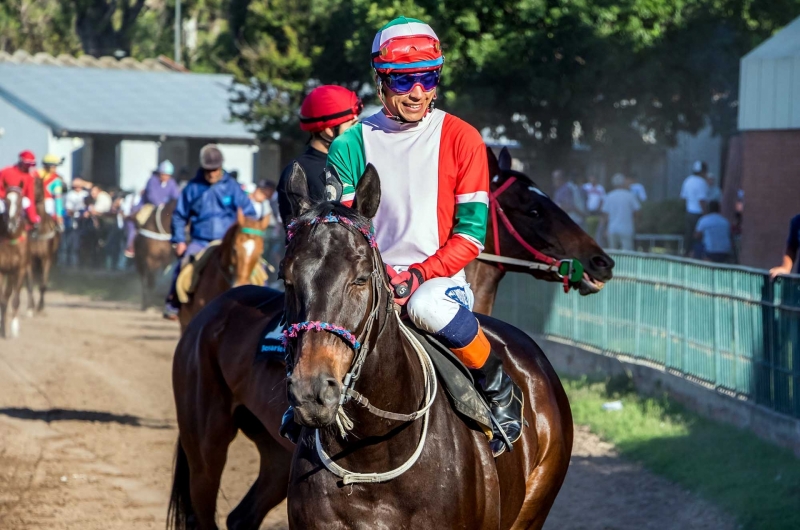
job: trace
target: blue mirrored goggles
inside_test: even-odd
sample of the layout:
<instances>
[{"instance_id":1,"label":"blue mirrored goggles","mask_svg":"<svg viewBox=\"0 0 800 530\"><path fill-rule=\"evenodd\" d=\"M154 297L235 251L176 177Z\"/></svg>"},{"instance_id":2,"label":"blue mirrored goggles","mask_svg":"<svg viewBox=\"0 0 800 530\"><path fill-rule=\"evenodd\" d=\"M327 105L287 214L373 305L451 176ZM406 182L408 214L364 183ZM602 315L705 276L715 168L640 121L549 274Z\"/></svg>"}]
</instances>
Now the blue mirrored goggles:
<instances>
[{"instance_id":1,"label":"blue mirrored goggles","mask_svg":"<svg viewBox=\"0 0 800 530\"><path fill-rule=\"evenodd\" d=\"M384 84L393 92L399 94L405 94L411 92L418 83L425 92L432 90L438 86L440 79L440 70L433 70L431 71L416 73L394 73L382 74L381 78Z\"/></svg>"}]
</instances>

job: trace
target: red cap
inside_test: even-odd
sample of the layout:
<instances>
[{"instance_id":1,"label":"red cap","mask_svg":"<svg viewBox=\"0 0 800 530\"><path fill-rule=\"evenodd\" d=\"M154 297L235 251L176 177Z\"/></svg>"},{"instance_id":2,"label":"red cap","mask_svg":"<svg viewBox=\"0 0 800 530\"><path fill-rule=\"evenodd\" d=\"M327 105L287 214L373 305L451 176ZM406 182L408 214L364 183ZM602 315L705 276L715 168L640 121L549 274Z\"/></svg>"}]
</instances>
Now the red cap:
<instances>
[{"instance_id":1,"label":"red cap","mask_svg":"<svg viewBox=\"0 0 800 530\"><path fill-rule=\"evenodd\" d=\"M32 165L36 165L36 158L33 152L29 150L26 150L19 153L19 162L26 164Z\"/></svg>"},{"instance_id":2,"label":"red cap","mask_svg":"<svg viewBox=\"0 0 800 530\"><path fill-rule=\"evenodd\" d=\"M309 132L319 132L326 128L333 127L357 117L363 108L360 98L352 91L340 86L332 85L323 85L313 90L304 100L300 112L300 126L302 130Z\"/></svg>"}]
</instances>

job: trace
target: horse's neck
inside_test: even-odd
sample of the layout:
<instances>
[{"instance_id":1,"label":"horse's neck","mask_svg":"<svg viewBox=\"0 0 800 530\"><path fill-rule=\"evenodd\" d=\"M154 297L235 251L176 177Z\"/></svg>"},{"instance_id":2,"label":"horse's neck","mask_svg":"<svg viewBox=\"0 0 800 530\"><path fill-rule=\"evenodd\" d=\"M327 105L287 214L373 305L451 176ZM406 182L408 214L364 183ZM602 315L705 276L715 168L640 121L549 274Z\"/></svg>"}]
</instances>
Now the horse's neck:
<instances>
[{"instance_id":1,"label":"horse's neck","mask_svg":"<svg viewBox=\"0 0 800 530\"><path fill-rule=\"evenodd\" d=\"M368 353L359 378L353 388L366 397L372 405L383 410L399 413L410 413L420 409L423 405L424 393L424 377L418 357L401 332L399 322L394 314L386 313L385 304L381 306L381 320L375 322L375 326L378 330ZM349 436L348 440L358 441L370 437L385 436L392 430L404 424L394 421L385 420L374 415L358 404L346 405L346 411L354 421L355 426L353 436Z\"/></svg>"},{"instance_id":2,"label":"horse's neck","mask_svg":"<svg viewBox=\"0 0 800 530\"><path fill-rule=\"evenodd\" d=\"M496 264L483 262L479 260L475 260L467 266L466 271L467 282L472 286L475 299L473 310L475 312L491 316L499 285L505 274Z\"/></svg>"}]
</instances>

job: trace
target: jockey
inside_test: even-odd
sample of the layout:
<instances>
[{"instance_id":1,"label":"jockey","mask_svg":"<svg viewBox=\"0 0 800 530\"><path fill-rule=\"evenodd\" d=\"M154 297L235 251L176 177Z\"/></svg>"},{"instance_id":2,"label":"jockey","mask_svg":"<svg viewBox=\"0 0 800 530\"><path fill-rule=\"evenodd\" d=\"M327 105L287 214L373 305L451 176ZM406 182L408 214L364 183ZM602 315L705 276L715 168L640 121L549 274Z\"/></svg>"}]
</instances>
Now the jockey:
<instances>
[{"instance_id":1,"label":"jockey","mask_svg":"<svg viewBox=\"0 0 800 530\"><path fill-rule=\"evenodd\" d=\"M131 215L135 215L145 205L149 204L157 207L173 200L178 200L181 193L176 181L172 178L174 174L174 166L168 159L160 163L156 171L149 177L139 203L132 210ZM125 253L125 257L134 258L134 242L136 235L135 227L132 223L128 223L127 241Z\"/></svg>"},{"instance_id":2,"label":"jockey","mask_svg":"<svg viewBox=\"0 0 800 530\"><path fill-rule=\"evenodd\" d=\"M376 238L395 292L395 302L405 307L414 325L436 336L471 370L477 387L490 404L492 413L503 432L495 425L490 444L496 457L508 448L504 438L512 443L521 437L523 394L503 370L501 358L493 351L472 310L474 298L463 269L483 251L487 221L489 182L486 148L478 131L455 116L433 108L444 58L437 36L428 25L418 20L400 17L383 27L375 37L372 49L372 62L378 94L384 109L349 129L332 143L327 161L341 179L343 188L342 203L350 207L354 199L357 182L368 163L373 164L380 175L382 194L379 208L373 221ZM291 428L287 417L284 432Z\"/></svg>"},{"instance_id":3,"label":"jockey","mask_svg":"<svg viewBox=\"0 0 800 530\"><path fill-rule=\"evenodd\" d=\"M62 178L56 171L56 167L63 162L62 158L52 154L47 154L42 160L43 168L36 173L43 180L44 198L44 204L45 212L56 220L60 228L63 228L65 211L64 207L63 194L64 183Z\"/></svg>"},{"instance_id":4,"label":"jockey","mask_svg":"<svg viewBox=\"0 0 800 530\"><path fill-rule=\"evenodd\" d=\"M291 208L286 192L286 184L291 173L294 162L298 163L303 169L308 181L309 194L312 199L322 199L326 197L326 177L324 172L326 164L328 151L332 141L355 123L363 107L361 101L355 93L343 87L334 85L325 85L316 88L309 93L302 103L300 114L300 128L311 134L306 151L287 165L281 174L277 188L280 216L285 228L291 220Z\"/></svg>"},{"instance_id":5,"label":"jockey","mask_svg":"<svg viewBox=\"0 0 800 530\"><path fill-rule=\"evenodd\" d=\"M176 291L176 284L183 261L196 254L211 242L222 238L226 232L236 221L239 208L247 217L255 217L256 213L248 196L231 176L222 169L223 155L216 144L208 144L200 150L200 167L196 176L188 183L181 193L171 221L172 241L179 260L174 268L171 288L165 304L163 316L168 319L176 321L180 306ZM191 241L187 245L185 231L188 223L190 230Z\"/></svg>"},{"instance_id":6,"label":"jockey","mask_svg":"<svg viewBox=\"0 0 800 530\"><path fill-rule=\"evenodd\" d=\"M36 228L40 221L39 215L36 213L33 169L36 164L36 157L31 151L27 150L20 153L17 164L0 170L0 200L5 199L9 188L20 188L23 198L23 203L28 219Z\"/></svg>"}]
</instances>

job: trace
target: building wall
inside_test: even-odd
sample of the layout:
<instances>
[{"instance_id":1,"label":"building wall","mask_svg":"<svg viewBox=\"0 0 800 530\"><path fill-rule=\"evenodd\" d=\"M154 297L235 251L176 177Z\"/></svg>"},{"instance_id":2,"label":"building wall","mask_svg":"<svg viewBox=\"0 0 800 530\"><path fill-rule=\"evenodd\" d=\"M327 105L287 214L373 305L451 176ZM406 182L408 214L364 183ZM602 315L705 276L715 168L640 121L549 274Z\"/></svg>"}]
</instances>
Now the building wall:
<instances>
[{"instance_id":1,"label":"building wall","mask_svg":"<svg viewBox=\"0 0 800 530\"><path fill-rule=\"evenodd\" d=\"M762 268L778 265L784 252L790 218L800 213L800 155L797 148L800 143L800 130L746 131L742 133L742 185L745 196L742 231L742 264Z\"/></svg>"},{"instance_id":2,"label":"building wall","mask_svg":"<svg viewBox=\"0 0 800 530\"><path fill-rule=\"evenodd\" d=\"M144 141L122 140L119 145L119 188L128 191L139 192L144 188L148 179L159 163L159 144L152 141Z\"/></svg>"},{"instance_id":3,"label":"building wall","mask_svg":"<svg viewBox=\"0 0 800 530\"><path fill-rule=\"evenodd\" d=\"M258 160L257 165L257 173L256 177L258 180L265 179L277 184L282 170L280 163L280 147L274 142L266 142L261 144L257 156Z\"/></svg>"},{"instance_id":4,"label":"building wall","mask_svg":"<svg viewBox=\"0 0 800 530\"><path fill-rule=\"evenodd\" d=\"M19 152L26 150L32 150L39 161L48 151L49 128L0 98L0 128L3 132L0 136L0 167L11 165L17 162Z\"/></svg>"},{"instance_id":5,"label":"building wall","mask_svg":"<svg viewBox=\"0 0 800 530\"><path fill-rule=\"evenodd\" d=\"M79 161L84 143L83 138L73 137L60 138L54 136L48 130L48 147L47 152L63 158L63 163L58 167L58 172L64 179L67 183L71 182L72 178L80 174L81 164L75 162Z\"/></svg>"},{"instance_id":6,"label":"building wall","mask_svg":"<svg viewBox=\"0 0 800 530\"><path fill-rule=\"evenodd\" d=\"M92 138L92 148L89 154L90 158L91 174L90 180L104 188L111 188L119 185L119 165L118 148L120 144L120 138L111 136L96 136Z\"/></svg>"},{"instance_id":7,"label":"building wall","mask_svg":"<svg viewBox=\"0 0 800 530\"><path fill-rule=\"evenodd\" d=\"M219 147L223 154L224 160L224 169L229 172L238 172L238 182L242 184L248 184L254 182L254 154L259 149L251 145L242 145L220 144Z\"/></svg>"}]
</instances>

